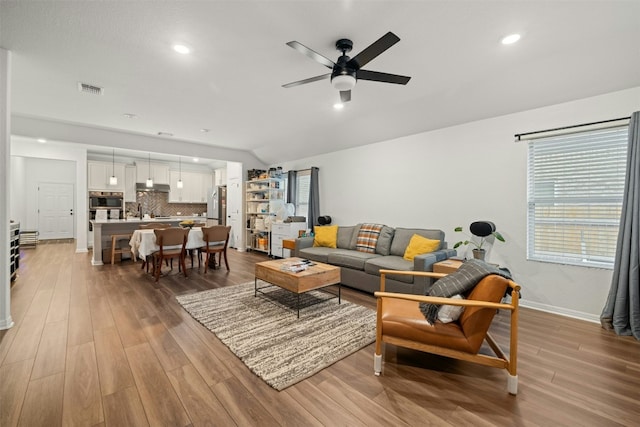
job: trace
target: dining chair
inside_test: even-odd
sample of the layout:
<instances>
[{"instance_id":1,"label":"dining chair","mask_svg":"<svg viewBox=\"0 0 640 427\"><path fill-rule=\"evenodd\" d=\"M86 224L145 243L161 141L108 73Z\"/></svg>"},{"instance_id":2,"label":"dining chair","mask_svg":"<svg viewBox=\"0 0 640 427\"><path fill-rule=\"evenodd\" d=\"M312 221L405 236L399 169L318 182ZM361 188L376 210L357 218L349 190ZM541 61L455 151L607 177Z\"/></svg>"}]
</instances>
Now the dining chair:
<instances>
[{"instance_id":1,"label":"dining chair","mask_svg":"<svg viewBox=\"0 0 640 427\"><path fill-rule=\"evenodd\" d=\"M211 254L213 254L214 269L215 267L215 254L219 253L219 265L221 266L223 256L227 270L230 271L227 256L227 249L231 227L229 226L215 225L210 227L203 227L202 229L205 246L198 249L198 253L199 267L200 265L200 253L206 253L204 271L206 274Z\"/></svg>"},{"instance_id":2,"label":"dining chair","mask_svg":"<svg viewBox=\"0 0 640 427\"><path fill-rule=\"evenodd\" d=\"M163 260L169 260L178 259L185 277L187 277L187 273L185 264L186 246L189 230L178 227L163 228L154 230L156 238L156 243L159 247L159 250L153 253L153 271L155 274L155 281L158 282L161 271Z\"/></svg>"},{"instance_id":3,"label":"dining chair","mask_svg":"<svg viewBox=\"0 0 640 427\"><path fill-rule=\"evenodd\" d=\"M154 229L171 228L170 224L164 223L159 223L151 222L153 223L141 224L138 229ZM145 269L146 266L146 271L148 274L149 270L149 263L151 256L147 256L145 260L144 258L142 261L141 269Z\"/></svg>"}]
</instances>

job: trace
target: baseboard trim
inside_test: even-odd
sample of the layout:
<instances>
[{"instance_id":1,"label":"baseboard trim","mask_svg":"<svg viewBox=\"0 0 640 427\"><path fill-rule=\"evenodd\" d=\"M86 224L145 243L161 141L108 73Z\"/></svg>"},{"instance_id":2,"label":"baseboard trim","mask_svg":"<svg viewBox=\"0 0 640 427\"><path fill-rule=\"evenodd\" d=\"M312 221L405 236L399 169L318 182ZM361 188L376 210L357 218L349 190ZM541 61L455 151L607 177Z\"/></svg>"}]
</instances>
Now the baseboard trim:
<instances>
[{"instance_id":1,"label":"baseboard trim","mask_svg":"<svg viewBox=\"0 0 640 427\"><path fill-rule=\"evenodd\" d=\"M578 311L559 307L526 300L520 300L520 306L537 310L566 317L574 318L579 320L583 320L594 323L600 324L600 320L599 316L588 313Z\"/></svg>"}]
</instances>

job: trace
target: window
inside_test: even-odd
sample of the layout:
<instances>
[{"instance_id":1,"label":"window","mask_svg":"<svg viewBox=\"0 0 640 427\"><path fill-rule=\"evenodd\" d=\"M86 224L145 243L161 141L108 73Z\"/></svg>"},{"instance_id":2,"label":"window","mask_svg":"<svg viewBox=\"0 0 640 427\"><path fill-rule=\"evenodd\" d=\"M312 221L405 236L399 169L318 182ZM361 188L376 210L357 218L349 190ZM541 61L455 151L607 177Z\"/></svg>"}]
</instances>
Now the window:
<instances>
[{"instance_id":1,"label":"window","mask_svg":"<svg viewBox=\"0 0 640 427\"><path fill-rule=\"evenodd\" d=\"M310 182L311 176L311 169L297 171L296 186L296 192L295 215L298 216L303 216L308 219L309 203Z\"/></svg>"},{"instance_id":2,"label":"window","mask_svg":"<svg viewBox=\"0 0 640 427\"><path fill-rule=\"evenodd\" d=\"M613 268L623 196L626 164L628 126L567 134L543 138L530 141L528 151L528 208L527 259L585 266Z\"/></svg>"}]
</instances>

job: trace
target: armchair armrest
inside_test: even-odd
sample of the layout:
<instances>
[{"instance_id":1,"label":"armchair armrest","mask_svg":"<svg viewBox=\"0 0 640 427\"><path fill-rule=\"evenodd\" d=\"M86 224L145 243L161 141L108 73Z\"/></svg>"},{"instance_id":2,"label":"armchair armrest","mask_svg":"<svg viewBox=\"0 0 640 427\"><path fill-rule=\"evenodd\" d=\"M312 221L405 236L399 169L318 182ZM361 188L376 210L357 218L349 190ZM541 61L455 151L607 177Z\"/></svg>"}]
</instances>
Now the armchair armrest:
<instances>
[{"instance_id":1,"label":"armchair armrest","mask_svg":"<svg viewBox=\"0 0 640 427\"><path fill-rule=\"evenodd\" d=\"M298 238L294 239L295 243L294 256L299 257L299 250L301 249L308 248L313 246L314 237L300 237L302 238Z\"/></svg>"},{"instance_id":2,"label":"armchair armrest","mask_svg":"<svg viewBox=\"0 0 640 427\"><path fill-rule=\"evenodd\" d=\"M449 258L457 255L457 251L452 249L443 249L429 253L417 255L414 259L414 271L424 271L428 272L433 271L433 265L437 262L443 261Z\"/></svg>"},{"instance_id":3,"label":"armchair armrest","mask_svg":"<svg viewBox=\"0 0 640 427\"><path fill-rule=\"evenodd\" d=\"M478 300L458 299L447 298L408 294L382 292L378 291L373 294L380 299L389 298L400 299L419 302L429 303L439 305L446 305L470 307L492 308L499 309L514 310L514 305L503 303L496 303Z\"/></svg>"}]
</instances>

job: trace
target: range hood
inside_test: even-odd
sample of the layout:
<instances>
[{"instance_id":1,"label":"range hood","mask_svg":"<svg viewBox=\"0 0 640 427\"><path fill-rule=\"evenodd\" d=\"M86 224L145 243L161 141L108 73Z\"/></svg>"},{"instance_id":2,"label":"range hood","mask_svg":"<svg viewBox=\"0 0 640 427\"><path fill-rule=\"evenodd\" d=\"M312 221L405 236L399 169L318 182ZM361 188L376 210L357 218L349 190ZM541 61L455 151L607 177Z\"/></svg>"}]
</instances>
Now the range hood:
<instances>
[{"instance_id":1,"label":"range hood","mask_svg":"<svg viewBox=\"0 0 640 427\"><path fill-rule=\"evenodd\" d=\"M155 184L151 187L146 187L146 183L136 183L136 192L152 192L169 193L170 191L170 186L167 184L161 184L153 183Z\"/></svg>"}]
</instances>

